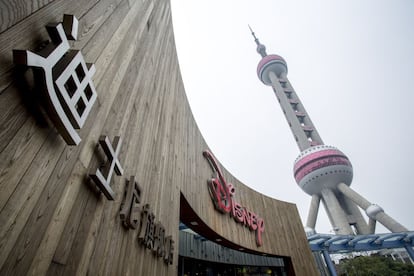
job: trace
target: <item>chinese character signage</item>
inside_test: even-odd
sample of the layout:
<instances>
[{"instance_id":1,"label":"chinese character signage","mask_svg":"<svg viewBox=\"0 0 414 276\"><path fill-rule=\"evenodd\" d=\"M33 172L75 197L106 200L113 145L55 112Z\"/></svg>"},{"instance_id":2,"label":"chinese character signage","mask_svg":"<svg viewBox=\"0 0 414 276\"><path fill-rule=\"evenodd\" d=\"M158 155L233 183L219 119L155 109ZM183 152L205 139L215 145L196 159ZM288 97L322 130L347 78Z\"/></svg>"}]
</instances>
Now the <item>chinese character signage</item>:
<instances>
[{"instance_id":1,"label":"chinese character signage","mask_svg":"<svg viewBox=\"0 0 414 276\"><path fill-rule=\"evenodd\" d=\"M139 205L141 198L141 188L135 180L135 176L131 176L130 180L127 185L125 193L120 210L120 217L124 227L128 229L138 229L138 243L144 247L152 251L152 252L155 257L162 258L165 264L171 265L173 262L174 242L171 235L166 236L164 227L161 222L157 221L155 215L152 211L149 204L144 204L141 209Z\"/></svg>"},{"instance_id":2,"label":"chinese character signage","mask_svg":"<svg viewBox=\"0 0 414 276\"><path fill-rule=\"evenodd\" d=\"M76 130L82 128L97 98L97 94L92 81L95 70L94 64L86 64L80 51L70 49L69 40L77 40L78 20L72 15L64 15L63 23L48 24L46 28L51 40L40 51L20 50L13 50L14 64L27 66L32 69L35 77L36 85L39 85L46 101L46 108L49 116L62 137L68 145L79 145L81 138ZM165 264L171 265L173 262L174 242L171 235L167 236L164 226L158 222L148 203L140 207L142 190L135 180L135 176L131 176L126 188L120 211L120 216L123 226L128 229L138 229L137 241L144 247L152 251L153 255L163 260ZM123 169L119 160L120 151L122 140L120 136L116 136L112 144L107 136L102 135L98 141L105 155L105 163L98 167L93 173L89 175L108 200L115 200L116 194L110 185L114 170L117 175L123 175Z\"/></svg>"},{"instance_id":3,"label":"chinese character signage","mask_svg":"<svg viewBox=\"0 0 414 276\"><path fill-rule=\"evenodd\" d=\"M139 205L141 202L141 188L135 180L135 176L131 176L126 188L125 195L121 207L120 213L120 217L124 227L128 228L135 229L139 226L140 218L140 209Z\"/></svg>"},{"instance_id":4,"label":"chinese character signage","mask_svg":"<svg viewBox=\"0 0 414 276\"><path fill-rule=\"evenodd\" d=\"M78 28L78 20L72 15L64 15L63 23L52 24L48 24L46 28L51 40L44 48L36 52L28 50L13 50L14 63L31 67L35 73L37 85L41 85L46 101L48 115L55 125L61 135L68 145L78 145L81 139L76 130L82 128L95 101L97 96L92 80L95 70L94 64L86 64L80 51L76 50L70 50L69 40L76 40Z\"/></svg>"},{"instance_id":5,"label":"chinese character signage","mask_svg":"<svg viewBox=\"0 0 414 276\"><path fill-rule=\"evenodd\" d=\"M263 243L262 238L262 234L264 231L264 220L254 213L250 211L245 207L235 201L233 197L235 194L235 189L232 183L227 183L216 160L210 152L206 150L202 153L211 166L215 175L212 179L208 180L208 189L216 210L222 213L229 213L233 217L236 222L243 224L243 225L256 233L256 242L257 246L261 246Z\"/></svg>"},{"instance_id":6,"label":"chinese character signage","mask_svg":"<svg viewBox=\"0 0 414 276\"><path fill-rule=\"evenodd\" d=\"M119 136L115 136L113 146L110 142L108 136L100 136L99 142L104 152L107 157L107 163L97 169L95 173L90 175L91 177L102 192L104 193L108 200L114 200L115 194L110 185L111 180L114 169L118 175L123 175L123 170L119 161L118 158L122 141L122 140Z\"/></svg>"}]
</instances>

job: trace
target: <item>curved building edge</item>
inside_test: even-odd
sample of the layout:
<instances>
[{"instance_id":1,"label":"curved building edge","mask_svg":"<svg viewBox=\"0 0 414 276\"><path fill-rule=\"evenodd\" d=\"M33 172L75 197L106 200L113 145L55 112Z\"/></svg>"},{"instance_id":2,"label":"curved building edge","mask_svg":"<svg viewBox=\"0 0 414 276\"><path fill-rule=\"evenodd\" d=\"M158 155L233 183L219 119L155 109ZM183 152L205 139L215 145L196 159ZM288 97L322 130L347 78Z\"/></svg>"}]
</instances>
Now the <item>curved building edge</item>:
<instances>
[{"instance_id":1,"label":"curved building edge","mask_svg":"<svg viewBox=\"0 0 414 276\"><path fill-rule=\"evenodd\" d=\"M231 216L217 212L207 186L214 172L202 152L208 148L194 120L184 89L175 46L169 1L154 0L144 1L116 1L108 0L97 3L93 1L64 1L45 3L37 10L28 10L24 13L11 9L6 12L11 14L0 28L2 51L11 57L14 49L30 50L36 48L40 35L43 40L49 39L44 27L50 23L56 23L67 13L77 15L79 20L78 40L72 45L83 54L86 63L95 63L93 81L96 89L97 99L81 128L74 129L81 139L77 146L68 145L48 118L38 119L48 113L40 107L13 72L22 73L10 58L4 58L0 70L0 103L2 110L0 117L1 157L0 170L3 174L0 182L1 226L0 275L54 275L58 274L77 275L177 275L177 270L180 209L190 208L207 228L236 247L252 253L285 257L291 264L291 275L317 275L315 264L295 205L268 197L253 190L236 179L219 164L227 182L233 184L235 201L264 218L265 230L262 234L263 244L258 248L254 232L234 220ZM172 263L167 265L159 255L142 246L141 229L127 228L122 223L120 213L126 189L132 184L131 179L141 188L139 207L153 215L152 219L165 230L165 235L175 241ZM122 175L114 173L108 184L112 189L112 201L99 192L89 174L97 169L103 158L100 141L101 135L121 146L116 157L122 167Z\"/></svg>"}]
</instances>

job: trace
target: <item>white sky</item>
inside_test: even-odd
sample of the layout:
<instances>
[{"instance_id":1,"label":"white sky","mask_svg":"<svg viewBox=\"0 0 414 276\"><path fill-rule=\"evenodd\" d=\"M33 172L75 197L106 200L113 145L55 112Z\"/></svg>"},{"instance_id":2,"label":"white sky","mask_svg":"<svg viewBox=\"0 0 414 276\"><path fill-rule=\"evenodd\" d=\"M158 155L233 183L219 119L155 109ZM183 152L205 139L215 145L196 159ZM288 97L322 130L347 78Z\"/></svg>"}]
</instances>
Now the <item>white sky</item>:
<instances>
[{"instance_id":1,"label":"white sky","mask_svg":"<svg viewBox=\"0 0 414 276\"><path fill-rule=\"evenodd\" d=\"M225 168L245 184L260 192L272 197L297 204L303 223L306 221L310 197L299 188L293 177L293 163L299 151L272 89L262 84L255 73L260 57L256 51L256 46L247 26L249 23L260 40L267 48L267 54L279 54L288 62L288 77L318 130L325 144L337 147L349 157L354 167L354 179L351 187L370 201L383 207L386 212L410 230L414 230L414 186L412 174L414 170L413 130L414 44L414 1L408 0L323 1L239 0L217 0L199 1L172 0L173 22L180 65L188 98L199 128L212 151ZM319 233L329 233L332 228L321 204L316 229ZM377 225L377 232L389 232L384 227Z\"/></svg>"}]
</instances>

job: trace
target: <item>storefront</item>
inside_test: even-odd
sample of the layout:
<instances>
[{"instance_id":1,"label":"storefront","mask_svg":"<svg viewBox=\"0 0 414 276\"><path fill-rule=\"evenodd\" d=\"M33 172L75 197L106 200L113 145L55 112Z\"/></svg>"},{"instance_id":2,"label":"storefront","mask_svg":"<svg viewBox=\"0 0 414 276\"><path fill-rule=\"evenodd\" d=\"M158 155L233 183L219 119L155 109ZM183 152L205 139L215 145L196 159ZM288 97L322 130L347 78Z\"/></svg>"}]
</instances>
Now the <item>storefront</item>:
<instances>
[{"instance_id":1,"label":"storefront","mask_svg":"<svg viewBox=\"0 0 414 276\"><path fill-rule=\"evenodd\" d=\"M179 252L178 275L182 276L201 275L209 276L216 275L281 275L287 275L284 260L280 257L272 257L265 254L259 255L252 254L241 251L231 249L209 240L193 231L183 224L180 224L179 243Z\"/></svg>"}]
</instances>

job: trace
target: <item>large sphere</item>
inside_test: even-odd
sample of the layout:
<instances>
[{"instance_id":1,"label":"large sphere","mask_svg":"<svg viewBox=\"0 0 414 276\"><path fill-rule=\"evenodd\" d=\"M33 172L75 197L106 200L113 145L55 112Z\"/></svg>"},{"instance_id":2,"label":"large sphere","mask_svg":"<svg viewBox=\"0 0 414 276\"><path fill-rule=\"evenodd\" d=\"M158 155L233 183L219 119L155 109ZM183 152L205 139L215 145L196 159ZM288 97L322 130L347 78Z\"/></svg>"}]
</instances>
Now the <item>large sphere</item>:
<instances>
[{"instance_id":1,"label":"large sphere","mask_svg":"<svg viewBox=\"0 0 414 276\"><path fill-rule=\"evenodd\" d=\"M316 194L320 194L321 190L325 188L335 189L339 183L344 183L349 186L351 184L353 176L353 171L352 166L346 155L334 147L323 145L318 145L305 150L299 155L294 164L294 173L295 179L298 184L304 191L310 195Z\"/></svg>"},{"instance_id":2,"label":"large sphere","mask_svg":"<svg viewBox=\"0 0 414 276\"><path fill-rule=\"evenodd\" d=\"M274 72L279 78L282 73L287 73L287 65L284 59L281 57L277 55L268 55L264 57L263 57L261 61L259 63L257 69L257 73L259 78L263 83L267 85L271 85L271 82L269 76L269 72Z\"/></svg>"}]
</instances>

